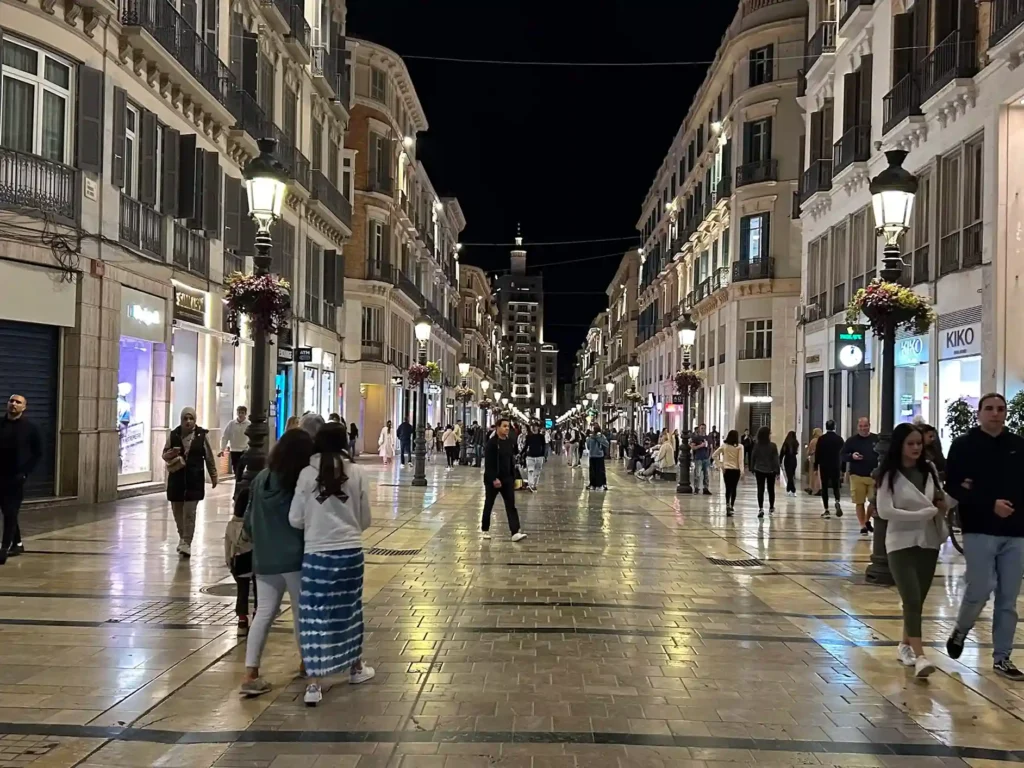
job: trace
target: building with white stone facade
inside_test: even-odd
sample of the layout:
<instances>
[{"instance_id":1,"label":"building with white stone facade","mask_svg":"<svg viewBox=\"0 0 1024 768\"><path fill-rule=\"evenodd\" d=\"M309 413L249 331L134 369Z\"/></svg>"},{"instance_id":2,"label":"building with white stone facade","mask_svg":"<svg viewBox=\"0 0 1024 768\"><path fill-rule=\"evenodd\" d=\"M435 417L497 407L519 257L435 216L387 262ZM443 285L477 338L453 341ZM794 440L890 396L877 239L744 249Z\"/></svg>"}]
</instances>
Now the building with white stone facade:
<instances>
[{"instance_id":1,"label":"building with white stone facade","mask_svg":"<svg viewBox=\"0 0 1024 768\"><path fill-rule=\"evenodd\" d=\"M978 3L940 0L817 3L810 9L806 91L801 97L806 118L801 206L804 273L799 360L800 433L802 437L832 418L843 433L850 433L860 415L879 419L879 347L870 339L864 365L845 371L836 358L835 335L850 296L876 274L882 249L872 219L867 181L887 166L884 150L901 149L910 152L903 165L921 180L910 231L903 240L905 284L932 301L939 322L922 336L899 335L896 348L895 413L897 423L919 418L937 426L946 441L945 418L949 402L962 396L974 405L984 391L1017 392L1024 381L1024 351L1012 338L1024 320L1024 303L1017 277L1024 263L1018 243L1021 226L1020 198L1024 165L1024 70L1018 66L1024 49L1024 4L1014 0Z\"/></svg>"},{"instance_id":2,"label":"building with white stone facade","mask_svg":"<svg viewBox=\"0 0 1024 768\"><path fill-rule=\"evenodd\" d=\"M800 297L800 227L792 218L792 202L801 166L795 140L803 120L796 99L807 8L805 0L743 0L644 200L638 224L643 244L639 279L636 348L640 365L639 388L645 399L643 429L682 428L682 406L672 405L673 377L684 361L674 324L688 312L698 328L689 361L705 378L692 412L693 425L704 422L723 431L770 425L777 436L792 427L796 420L795 381L796 327L793 318Z\"/></svg>"},{"instance_id":3,"label":"building with white stone facade","mask_svg":"<svg viewBox=\"0 0 1024 768\"><path fill-rule=\"evenodd\" d=\"M249 405L251 343L224 322L225 276L251 267L255 232L241 182L242 168L257 152L256 139L273 137L290 182L283 217L274 227L274 271L290 281L296 318L279 340L278 394L270 404L273 427L289 414L311 409L326 415L339 407L333 377L345 331L339 254L351 231L351 192L343 182L341 144L350 116L344 2L185 0L71 0L16 2L0 0L0 188L0 391L26 394L29 416L43 433L44 459L27 486L29 496L101 501L161 488L165 472L160 452L183 407L194 407L215 444L237 405ZM313 397L303 397L306 378L311 378Z\"/></svg>"}]
</instances>

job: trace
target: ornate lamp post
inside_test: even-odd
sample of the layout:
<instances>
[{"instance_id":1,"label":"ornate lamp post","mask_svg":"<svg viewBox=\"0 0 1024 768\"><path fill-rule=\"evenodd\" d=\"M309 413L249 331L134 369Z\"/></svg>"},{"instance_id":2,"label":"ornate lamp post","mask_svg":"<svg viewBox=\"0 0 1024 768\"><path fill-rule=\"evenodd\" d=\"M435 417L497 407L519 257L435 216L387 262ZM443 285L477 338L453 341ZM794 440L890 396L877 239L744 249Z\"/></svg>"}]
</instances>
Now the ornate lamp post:
<instances>
[{"instance_id":1,"label":"ornate lamp post","mask_svg":"<svg viewBox=\"0 0 1024 768\"><path fill-rule=\"evenodd\" d=\"M417 487L427 487L427 482L425 475L426 444L425 439L425 423L426 409L425 380L420 380L417 403L416 426L414 448L414 476L410 485ZM432 321L422 309L414 325L415 335L419 345L419 363L424 366L427 362L427 346L432 330Z\"/></svg>"},{"instance_id":2,"label":"ornate lamp post","mask_svg":"<svg viewBox=\"0 0 1024 768\"><path fill-rule=\"evenodd\" d=\"M611 416L613 405L612 397L615 387L615 383L610 379L605 382L605 390L607 395L606 400L606 405L604 409L608 412L605 425L608 429L608 425L611 420Z\"/></svg>"},{"instance_id":3,"label":"ornate lamp post","mask_svg":"<svg viewBox=\"0 0 1024 768\"><path fill-rule=\"evenodd\" d=\"M488 390L490 386L490 382L486 379L482 379L480 383L481 393L482 399L486 399ZM487 409L481 409L481 428L485 430L485 436L488 426L488 416Z\"/></svg>"},{"instance_id":4,"label":"ornate lamp post","mask_svg":"<svg viewBox=\"0 0 1024 768\"><path fill-rule=\"evenodd\" d=\"M460 464L464 466L467 462L467 447L468 431L469 427L468 422L468 398L465 394L460 398L462 401L462 436L460 452ZM467 387L467 379L471 365L468 359L464 356L458 364L458 367L461 378L461 386L464 391Z\"/></svg>"},{"instance_id":5,"label":"ornate lamp post","mask_svg":"<svg viewBox=\"0 0 1024 768\"><path fill-rule=\"evenodd\" d=\"M690 421L689 405L690 394L688 385L683 393L683 427L680 437L679 464L677 488L676 493L690 494L694 492L691 483ZM695 341L697 328L688 312L676 326L679 344L683 350L683 370L689 370L691 348Z\"/></svg>"},{"instance_id":6,"label":"ornate lamp post","mask_svg":"<svg viewBox=\"0 0 1024 768\"><path fill-rule=\"evenodd\" d=\"M627 368L631 381L630 392L635 392L638 377L640 370L640 366L636 355L632 354L629 359ZM635 402L630 398L630 408L629 412L630 428L630 432L639 432L636 428L635 411Z\"/></svg>"},{"instance_id":7,"label":"ornate lamp post","mask_svg":"<svg viewBox=\"0 0 1024 768\"><path fill-rule=\"evenodd\" d=\"M250 213L257 225L255 240L254 276L265 276L270 272L272 239L269 229L280 216L286 192L287 178L284 168L276 158L277 140L271 138L258 140L260 154L246 165L243 173ZM247 486L265 466L267 453L268 357L269 342L266 331L259 323L252 323L254 345L251 372L250 424L246 432L249 441L246 469L243 481Z\"/></svg>"},{"instance_id":8,"label":"ornate lamp post","mask_svg":"<svg viewBox=\"0 0 1024 768\"><path fill-rule=\"evenodd\" d=\"M869 190L871 194L877 231L885 240L881 270L878 275L886 282L898 282L904 273L899 241L910 227L913 205L918 187L918 178L901 167L908 153L901 150L892 150L885 153L890 165L870 181ZM875 447L880 459L887 453L894 426L895 325L890 322L883 327L882 344L881 419L879 439ZM889 568L885 544L887 525L885 520L875 518L871 560L865 572L866 582L879 585L892 585L894 581Z\"/></svg>"}]
</instances>

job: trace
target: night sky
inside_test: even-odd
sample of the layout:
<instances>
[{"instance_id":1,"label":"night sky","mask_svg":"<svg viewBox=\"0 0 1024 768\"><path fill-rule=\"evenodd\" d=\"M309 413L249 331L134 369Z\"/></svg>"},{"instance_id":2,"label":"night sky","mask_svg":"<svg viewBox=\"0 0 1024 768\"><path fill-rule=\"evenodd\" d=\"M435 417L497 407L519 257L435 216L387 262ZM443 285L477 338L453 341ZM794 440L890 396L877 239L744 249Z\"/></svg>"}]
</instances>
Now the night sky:
<instances>
[{"instance_id":1,"label":"night sky","mask_svg":"<svg viewBox=\"0 0 1024 768\"><path fill-rule=\"evenodd\" d=\"M560 381L571 380L574 356L593 317L607 306L605 291L625 250L640 245L636 225L646 192L707 70L707 64L653 67L533 66L443 62L413 56L549 62L705 62L712 59L737 6L736 0L545 0L348 0L347 35L380 43L404 57L431 128L418 137L418 153L439 195L458 197L467 219L462 259L493 274L506 269L517 222L521 222L531 273L540 269L545 279L545 340L560 344ZM618 239L574 245L530 245L541 241Z\"/></svg>"}]
</instances>

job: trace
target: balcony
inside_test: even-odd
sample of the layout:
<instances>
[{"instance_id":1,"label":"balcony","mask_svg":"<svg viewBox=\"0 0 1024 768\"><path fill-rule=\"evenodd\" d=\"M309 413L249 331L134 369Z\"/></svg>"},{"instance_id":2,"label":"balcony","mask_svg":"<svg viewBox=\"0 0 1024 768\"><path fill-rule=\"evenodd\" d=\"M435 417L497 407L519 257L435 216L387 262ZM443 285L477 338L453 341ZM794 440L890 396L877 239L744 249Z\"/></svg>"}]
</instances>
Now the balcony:
<instances>
[{"instance_id":1,"label":"balcony","mask_svg":"<svg viewBox=\"0 0 1024 768\"><path fill-rule=\"evenodd\" d=\"M732 282L738 282L774 278L774 258L756 259L755 260L734 262L732 266Z\"/></svg>"},{"instance_id":2,"label":"balcony","mask_svg":"<svg viewBox=\"0 0 1024 768\"><path fill-rule=\"evenodd\" d=\"M961 78L972 78L978 71L975 39L966 36L959 30L955 30L936 46L921 63L921 101L925 102L954 80Z\"/></svg>"},{"instance_id":3,"label":"balcony","mask_svg":"<svg viewBox=\"0 0 1024 768\"><path fill-rule=\"evenodd\" d=\"M311 43L312 37L310 25L306 20L304 14L304 7L302 3L293 1L288 7L288 14L287 18L290 32L284 35L284 43L289 53L296 62L309 66L312 62L312 54Z\"/></svg>"},{"instance_id":4,"label":"balcony","mask_svg":"<svg viewBox=\"0 0 1024 768\"><path fill-rule=\"evenodd\" d=\"M836 48L836 29L837 25L835 21L824 21L819 23L817 29L806 45L804 67L806 72L810 72L814 65L822 55L834 53Z\"/></svg>"},{"instance_id":5,"label":"balcony","mask_svg":"<svg viewBox=\"0 0 1024 768\"><path fill-rule=\"evenodd\" d=\"M331 101L335 100L340 96L339 73L339 58L337 52L322 45L312 47L311 56L311 67L314 85L324 97Z\"/></svg>"},{"instance_id":6,"label":"balcony","mask_svg":"<svg viewBox=\"0 0 1024 768\"><path fill-rule=\"evenodd\" d=\"M912 276L912 285L927 283L930 278L930 248L927 244L913 251L912 260L913 269Z\"/></svg>"},{"instance_id":7,"label":"balcony","mask_svg":"<svg viewBox=\"0 0 1024 768\"><path fill-rule=\"evenodd\" d=\"M397 287L410 298L417 307L424 307L427 303L426 299L420 290L413 281L398 269L397 274Z\"/></svg>"},{"instance_id":8,"label":"balcony","mask_svg":"<svg viewBox=\"0 0 1024 768\"><path fill-rule=\"evenodd\" d=\"M888 133L904 120L910 117L921 115L921 96L918 79L915 73L911 72L901 78L883 98L883 135Z\"/></svg>"},{"instance_id":9,"label":"balcony","mask_svg":"<svg viewBox=\"0 0 1024 768\"><path fill-rule=\"evenodd\" d=\"M732 180L730 175L726 174L725 173L717 184L715 194L716 202L730 197L732 193Z\"/></svg>"},{"instance_id":10,"label":"balcony","mask_svg":"<svg viewBox=\"0 0 1024 768\"><path fill-rule=\"evenodd\" d=\"M370 173L367 186L368 191L384 195L390 197L393 195L394 187L394 181L391 177ZM418 221L416 222L417 229L419 227Z\"/></svg>"},{"instance_id":11,"label":"balcony","mask_svg":"<svg viewBox=\"0 0 1024 768\"><path fill-rule=\"evenodd\" d=\"M990 46L994 46L1003 41L1012 32L1024 22L1024 0L996 0L991 6L991 32L989 40Z\"/></svg>"},{"instance_id":12,"label":"balcony","mask_svg":"<svg viewBox=\"0 0 1024 768\"><path fill-rule=\"evenodd\" d=\"M202 233L190 230L178 222L174 222L173 229L173 238L172 261L175 266L203 277L209 277L209 243Z\"/></svg>"},{"instance_id":13,"label":"balcony","mask_svg":"<svg viewBox=\"0 0 1024 768\"><path fill-rule=\"evenodd\" d=\"M824 158L820 158L811 162L810 166L804 172L800 189L801 203L805 202L814 194L831 190L832 185L833 165L831 160Z\"/></svg>"},{"instance_id":14,"label":"balcony","mask_svg":"<svg viewBox=\"0 0 1024 768\"><path fill-rule=\"evenodd\" d=\"M376 263L371 261L367 263L365 279L388 283L393 285L397 283L398 275L398 271L391 264L385 263Z\"/></svg>"},{"instance_id":15,"label":"balcony","mask_svg":"<svg viewBox=\"0 0 1024 768\"><path fill-rule=\"evenodd\" d=\"M870 159L871 145L871 125L866 125L850 127L834 145L833 152L833 164L832 175L835 176L851 165L856 162L866 162Z\"/></svg>"},{"instance_id":16,"label":"balcony","mask_svg":"<svg viewBox=\"0 0 1024 768\"><path fill-rule=\"evenodd\" d=\"M352 216L352 209L351 204L330 180L318 170L312 172L312 199L322 204L325 209L329 212L346 228L351 232Z\"/></svg>"},{"instance_id":17,"label":"balcony","mask_svg":"<svg viewBox=\"0 0 1024 768\"><path fill-rule=\"evenodd\" d=\"M77 169L31 154L24 153L0 146L0 208L20 210L24 208L26 213L36 212L66 224L77 224L80 216L80 206L79 173Z\"/></svg>"},{"instance_id":18,"label":"balcony","mask_svg":"<svg viewBox=\"0 0 1024 768\"><path fill-rule=\"evenodd\" d=\"M287 33L290 29L289 18L290 16L291 0L261 0L260 5L262 9L264 17L275 31L281 34Z\"/></svg>"},{"instance_id":19,"label":"balcony","mask_svg":"<svg viewBox=\"0 0 1024 768\"><path fill-rule=\"evenodd\" d=\"M231 131L233 135L240 138L240 133L248 134L250 152L254 155L258 154L257 141L262 138L271 136L274 127L263 109L252 95L248 92L239 88L232 93L228 103L236 122Z\"/></svg>"},{"instance_id":20,"label":"balcony","mask_svg":"<svg viewBox=\"0 0 1024 768\"><path fill-rule=\"evenodd\" d=\"M159 261L164 261L164 221L162 215L151 206L140 202L122 193L120 197L120 229L119 234L121 242Z\"/></svg>"},{"instance_id":21,"label":"balcony","mask_svg":"<svg viewBox=\"0 0 1024 768\"><path fill-rule=\"evenodd\" d=\"M270 135L277 140L277 157L284 167L289 177L293 179L300 187L307 191L312 191L311 170L310 162L294 145L289 137L275 125L270 124Z\"/></svg>"},{"instance_id":22,"label":"balcony","mask_svg":"<svg viewBox=\"0 0 1024 768\"><path fill-rule=\"evenodd\" d=\"M123 35L131 46L169 78L187 97L225 124L230 124L232 115L237 118L228 108L231 99L238 86L233 74L217 55L183 18L168 0L119 0L119 12Z\"/></svg>"},{"instance_id":23,"label":"balcony","mask_svg":"<svg viewBox=\"0 0 1024 768\"><path fill-rule=\"evenodd\" d=\"M384 345L382 341L375 341L363 339L361 343L361 359L365 361L378 362L384 362Z\"/></svg>"},{"instance_id":24,"label":"balcony","mask_svg":"<svg viewBox=\"0 0 1024 768\"><path fill-rule=\"evenodd\" d=\"M759 360L770 359L772 356L772 348L761 345L759 346L751 346L738 350L737 356L739 360Z\"/></svg>"},{"instance_id":25,"label":"balcony","mask_svg":"<svg viewBox=\"0 0 1024 768\"><path fill-rule=\"evenodd\" d=\"M736 188L757 183L776 181L778 173L778 161L773 158L758 160L738 166L736 170Z\"/></svg>"}]
</instances>

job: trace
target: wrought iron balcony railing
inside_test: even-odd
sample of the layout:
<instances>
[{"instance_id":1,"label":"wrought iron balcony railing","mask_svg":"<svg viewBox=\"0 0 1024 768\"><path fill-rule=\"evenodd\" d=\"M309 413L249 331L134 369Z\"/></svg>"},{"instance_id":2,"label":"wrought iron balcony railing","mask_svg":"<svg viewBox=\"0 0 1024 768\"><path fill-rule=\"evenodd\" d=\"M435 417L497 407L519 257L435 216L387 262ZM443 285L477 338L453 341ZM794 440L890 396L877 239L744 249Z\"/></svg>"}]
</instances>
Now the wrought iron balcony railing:
<instances>
[{"instance_id":1,"label":"wrought iron balcony railing","mask_svg":"<svg viewBox=\"0 0 1024 768\"><path fill-rule=\"evenodd\" d=\"M67 223L77 223L80 215L79 171L72 167L31 154L0 146L0 207L36 211Z\"/></svg>"},{"instance_id":2,"label":"wrought iron balcony railing","mask_svg":"<svg viewBox=\"0 0 1024 768\"><path fill-rule=\"evenodd\" d=\"M995 0L991 6L991 32L989 40L991 46L996 45L1004 39L1015 29L1024 23L1024 0Z\"/></svg>"},{"instance_id":3,"label":"wrought iron balcony railing","mask_svg":"<svg viewBox=\"0 0 1024 768\"><path fill-rule=\"evenodd\" d=\"M738 261L733 263L732 276L732 282L738 282L743 281L774 278L774 258L764 258L750 261Z\"/></svg>"},{"instance_id":4,"label":"wrought iron balcony railing","mask_svg":"<svg viewBox=\"0 0 1024 768\"><path fill-rule=\"evenodd\" d=\"M736 188L751 184L777 180L778 172L778 161L774 158L758 160L741 165L736 169Z\"/></svg>"},{"instance_id":5,"label":"wrought iron balcony railing","mask_svg":"<svg viewBox=\"0 0 1024 768\"><path fill-rule=\"evenodd\" d=\"M805 71L809 71L822 55L828 53L834 53L836 48L836 29L837 25L835 21L821 21L814 34L807 43L805 57Z\"/></svg>"},{"instance_id":6,"label":"wrought iron balcony railing","mask_svg":"<svg viewBox=\"0 0 1024 768\"><path fill-rule=\"evenodd\" d=\"M312 195L314 199L323 203L327 209L347 227L351 230L352 216L352 209L351 204L330 180L319 171L312 171Z\"/></svg>"},{"instance_id":7,"label":"wrought iron balcony railing","mask_svg":"<svg viewBox=\"0 0 1024 768\"><path fill-rule=\"evenodd\" d=\"M175 221L173 228L173 246L172 250L173 262L175 266L205 277L209 275L209 243L202 233L193 231Z\"/></svg>"},{"instance_id":8,"label":"wrought iron balcony railing","mask_svg":"<svg viewBox=\"0 0 1024 768\"><path fill-rule=\"evenodd\" d=\"M164 261L164 217L150 205L142 203L122 193L120 199L120 221L119 232L121 241L160 261Z\"/></svg>"}]
</instances>

